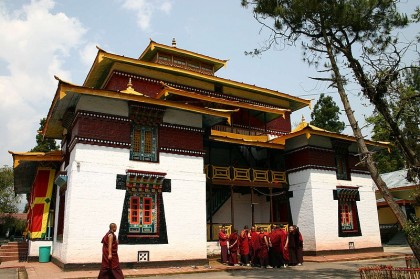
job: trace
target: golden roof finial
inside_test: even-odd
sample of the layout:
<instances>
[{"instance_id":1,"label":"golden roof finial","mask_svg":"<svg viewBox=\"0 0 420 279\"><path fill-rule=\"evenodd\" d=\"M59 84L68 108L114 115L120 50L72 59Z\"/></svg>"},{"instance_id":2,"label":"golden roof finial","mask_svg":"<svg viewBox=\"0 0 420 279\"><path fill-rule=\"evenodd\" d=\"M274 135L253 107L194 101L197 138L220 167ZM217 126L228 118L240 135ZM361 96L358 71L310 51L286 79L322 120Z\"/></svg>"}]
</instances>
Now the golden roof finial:
<instances>
[{"instance_id":1,"label":"golden roof finial","mask_svg":"<svg viewBox=\"0 0 420 279\"><path fill-rule=\"evenodd\" d=\"M302 115L301 122L303 122L301 123L306 122L304 115Z\"/></svg>"},{"instance_id":2,"label":"golden roof finial","mask_svg":"<svg viewBox=\"0 0 420 279\"><path fill-rule=\"evenodd\" d=\"M174 37L172 40L172 47L176 47L176 41Z\"/></svg>"},{"instance_id":3,"label":"golden roof finial","mask_svg":"<svg viewBox=\"0 0 420 279\"><path fill-rule=\"evenodd\" d=\"M143 96L143 94L139 92L136 91L132 86L133 86L131 78L129 78L129 80L127 84L127 89L125 90L119 91L123 93L134 94Z\"/></svg>"}]
</instances>

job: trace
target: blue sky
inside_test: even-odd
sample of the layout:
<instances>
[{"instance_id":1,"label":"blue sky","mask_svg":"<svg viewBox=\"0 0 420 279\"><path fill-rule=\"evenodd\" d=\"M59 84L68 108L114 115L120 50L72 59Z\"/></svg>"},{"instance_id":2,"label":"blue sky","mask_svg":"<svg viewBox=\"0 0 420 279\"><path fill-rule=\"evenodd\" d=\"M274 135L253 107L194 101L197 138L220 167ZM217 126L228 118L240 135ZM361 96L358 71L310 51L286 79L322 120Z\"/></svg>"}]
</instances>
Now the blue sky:
<instances>
[{"instance_id":1,"label":"blue sky","mask_svg":"<svg viewBox=\"0 0 420 279\"><path fill-rule=\"evenodd\" d=\"M210 1L194 0L110 0L106 1L94 0L1 0L0 5L0 95L2 100L0 104L0 165L12 165L12 158L6 151L28 151L36 145L35 139L36 131L39 127L39 120L47 115L57 84L54 75L73 83L81 85L95 57L97 50L95 46L99 46L106 51L130 57L138 57L152 38L156 42L171 45L172 38L176 38L178 47L221 59L229 59L227 67L219 70L218 76L267 88L308 99L314 99L314 105L320 93L329 93L340 107L342 106L337 94L324 83L311 80L309 76L319 76L314 68L310 68L302 60L301 50L299 46L278 47L265 53L260 57L252 57L244 55L244 51L249 51L263 44L269 33L254 20L251 10L242 8L239 0L216 0ZM359 121L363 124L363 115L370 115L372 109L351 90L349 96ZM297 125L303 115L310 121L310 108L304 108L292 114L292 126ZM418 1L408 0L401 3L404 9L412 9ZM350 130L346 128L345 133L351 134ZM345 116L341 119L347 123Z\"/></svg>"}]
</instances>

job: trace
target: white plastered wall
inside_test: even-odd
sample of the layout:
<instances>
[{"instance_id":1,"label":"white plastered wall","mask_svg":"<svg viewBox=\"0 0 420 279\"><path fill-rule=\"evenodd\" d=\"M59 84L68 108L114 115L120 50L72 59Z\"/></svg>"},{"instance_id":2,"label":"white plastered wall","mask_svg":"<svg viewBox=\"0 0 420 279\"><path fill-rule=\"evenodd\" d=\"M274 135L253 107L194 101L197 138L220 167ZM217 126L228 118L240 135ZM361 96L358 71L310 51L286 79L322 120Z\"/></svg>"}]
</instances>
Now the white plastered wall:
<instances>
[{"instance_id":1,"label":"white plastered wall","mask_svg":"<svg viewBox=\"0 0 420 279\"><path fill-rule=\"evenodd\" d=\"M168 240L169 244L139 245L119 245L119 256L121 262L137 262L137 251L150 251L150 261L201 259L206 258L206 221L205 176L203 172L203 158L163 153L159 154L159 163L138 162L129 160L129 150L116 148L77 144L73 150L68 170L68 183L67 187L63 243L59 243L54 251L54 256L64 263L83 263L100 262L102 245L100 241L108 229L109 223L113 222L119 225L122 217L122 213L125 191L116 189L116 174L125 174L127 169L161 172L167 173L166 178L171 179L171 192L163 194ZM169 251L178 251L170 254Z\"/></svg>"},{"instance_id":2,"label":"white plastered wall","mask_svg":"<svg viewBox=\"0 0 420 279\"><path fill-rule=\"evenodd\" d=\"M310 169L289 174L289 178L290 190L293 191L293 198L290 199L291 210L294 223L299 226L304 239L304 250L309 251L342 250L349 249L349 242L354 242L356 249L381 247L378 218L376 211L376 202L371 180L368 175L355 174L351 173L351 181L337 180L335 172L327 170ZM338 237L338 201L333 199L333 191L338 186L355 186L359 187L360 199L357 203L360 224L362 235L353 237Z\"/></svg>"}]
</instances>

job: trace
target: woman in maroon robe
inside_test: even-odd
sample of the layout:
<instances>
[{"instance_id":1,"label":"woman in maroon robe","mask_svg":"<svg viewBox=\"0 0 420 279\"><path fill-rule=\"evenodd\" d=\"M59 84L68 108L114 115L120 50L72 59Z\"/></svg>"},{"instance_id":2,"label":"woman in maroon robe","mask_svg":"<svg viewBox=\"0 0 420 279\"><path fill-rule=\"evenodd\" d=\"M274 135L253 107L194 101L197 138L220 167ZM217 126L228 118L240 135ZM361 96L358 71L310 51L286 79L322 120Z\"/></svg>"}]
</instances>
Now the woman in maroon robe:
<instances>
[{"instance_id":1,"label":"woman in maroon robe","mask_svg":"<svg viewBox=\"0 0 420 279\"><path fill-rule=\"evenodd\" d=\"M244 226L244 228L241 233L239 237L239 251L241 259L241 263L248 266L250 265L249 260L250 260L249 256L250 252L249 241L249 235L248 226Z\"/></svg>"},{"instance_id":2,"label":"woman in maroon robe","mask_svg":"<svg viewBox=\"0 0 420 279\"><path fill-rule=\"evenodd\" d=\"M239 266L238 265L238 259L237 255L238 251L238 241L239 239L236 228L231 230L233 231L229 237L228 242L229 240L229 250L230 254L229 261L229 265Z\"/></svg>"},{"instance_id":3,"label":"woman in maroon robe","mask_svg":"<svg viewBox=\"0 0 420 279\"><path fill-rule=\"evenodd\" d=\"M111 223L109 227L110 229L105 235L102 239L101 243L103 244L102 251L102 263L100 272L97 279L125 279L119 264L118 249L118 241L115 235L117 228L116 223Z\"/></svg>"}]
</instances>

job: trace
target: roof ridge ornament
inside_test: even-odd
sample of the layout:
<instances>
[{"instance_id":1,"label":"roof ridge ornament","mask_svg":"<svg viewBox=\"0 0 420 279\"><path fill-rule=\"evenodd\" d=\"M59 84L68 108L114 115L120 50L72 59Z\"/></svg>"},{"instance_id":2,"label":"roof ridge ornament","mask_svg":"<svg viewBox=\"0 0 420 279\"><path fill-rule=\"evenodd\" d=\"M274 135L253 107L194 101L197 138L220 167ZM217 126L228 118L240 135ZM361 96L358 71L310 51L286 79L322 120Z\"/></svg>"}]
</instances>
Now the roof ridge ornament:
<instances>
[{"instance_id":1,"label":"roof ridge ornament","mask_svg":"<svg viewBox=\"0 0 420 279\"><path fill-rule=\"evenodd\" d=\"M132 86L133 86L131 77L130 77L128 82L127 84L127 88L124 90L119 91L122 93L131 94L133 94L143 96L145 95L141 93L136 91Z\"/></svg>"}]
</instances>

